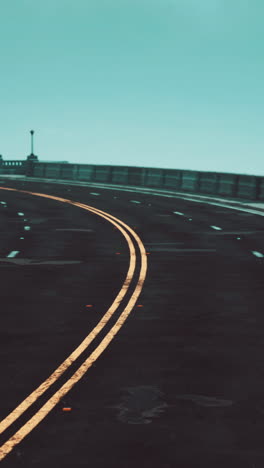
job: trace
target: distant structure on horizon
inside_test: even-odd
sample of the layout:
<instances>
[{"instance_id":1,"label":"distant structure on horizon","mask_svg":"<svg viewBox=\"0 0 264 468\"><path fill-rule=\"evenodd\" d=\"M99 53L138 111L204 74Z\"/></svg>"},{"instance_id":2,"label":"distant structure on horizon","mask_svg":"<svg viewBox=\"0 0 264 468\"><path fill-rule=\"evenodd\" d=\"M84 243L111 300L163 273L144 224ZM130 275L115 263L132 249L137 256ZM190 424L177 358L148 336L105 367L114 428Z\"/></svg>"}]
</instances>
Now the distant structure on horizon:
<instances>
[{"instance_id":1,"label":"distant structure on horizon","mask_svg":"<svg viewBox=\"0 0 264 468\"><path fill-rule=\"evenodd\" d=\"M30 130L31 138L31 153L26 158L26 160L4 160L2 155L0 155L0 173L5 174L21 174L21 175L25 174L30 175L33 169L33 164L40 162L47 162L51 164L53 163L68 164L68 161L59 161L39 160L37 155L34 154L34 130Z\"/></svg>"},{"instance_id":2,"label":"distant structure on horizon","mask_svg":"<svg viewBox=\"0 0 264 468\"><path fill-rule=\"evenodd\" d=\"M78 181L87 183L106 184L116 187L116 185L125 186L131 186L133 191L136 187L145 187L150 189L196 194L212 195L250 201L255 200L264 202L264 176L232 173L178 169L148 167L104 165L89 162L85 164L81 163L77 164L64 161L39 161L38 156L34 155L33 140L34 131L31 129L31 154L23 161L14 160L4 161L0 155L0 174L18 174L29 178L34 177L33 181L52 180L56 182L63 180L66 185L72 183L69 181Z\"/></svg>"}]
</instances>

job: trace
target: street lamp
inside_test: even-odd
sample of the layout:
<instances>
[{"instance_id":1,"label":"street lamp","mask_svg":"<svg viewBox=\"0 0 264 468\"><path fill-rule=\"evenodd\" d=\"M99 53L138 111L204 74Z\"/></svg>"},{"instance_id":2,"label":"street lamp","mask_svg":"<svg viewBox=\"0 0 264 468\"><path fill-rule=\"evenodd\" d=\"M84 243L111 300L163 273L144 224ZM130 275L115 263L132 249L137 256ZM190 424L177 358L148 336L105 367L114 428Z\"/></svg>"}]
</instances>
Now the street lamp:
<instances>
[{"instance_id":1,"label":"street lamp","mask_svg":"<svg viewBox=\"0 0 264 468\"><path fill-rule=\"evenodd\" d=\"M35 154L34 156L34 151L33 140L34 130L32 130L30 131L31 137L31 154L27 157L27 161L38 161L38 158Z\"/></svg>"},{"instance_id":2,"label":"street lamp","mask_svg":"<svg viewBox=\"0 0 264 468\"><path fill-rule=\"evenodd\" d=\"M33 151L33 140L34 130L32 130L30 131L31 135L31 154L33 155L34 154Z\"/></svg>"}]
</instances>

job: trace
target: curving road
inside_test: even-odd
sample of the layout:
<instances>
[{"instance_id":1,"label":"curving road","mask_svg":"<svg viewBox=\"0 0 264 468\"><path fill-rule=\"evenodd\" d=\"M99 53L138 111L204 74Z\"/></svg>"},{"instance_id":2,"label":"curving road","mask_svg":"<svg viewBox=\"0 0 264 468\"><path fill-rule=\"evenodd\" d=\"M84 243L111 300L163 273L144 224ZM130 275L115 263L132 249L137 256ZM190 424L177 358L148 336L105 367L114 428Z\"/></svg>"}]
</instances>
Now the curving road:
<instances>
[{"instance_id":1,"label":"curving road","mask_svg":"<svg viewBox=\"0 0 264 468\"><path fill-rule=\"evenodd\" d=\"M46 467L49 463L59 467L125 467L159 468L260 467L264 466L263 431L264 397L264 365L263 273L264 267L263 206L257 204L228 206L228 202L215 201L216 205L208 204L210 200L160 196L156 194L124 191L91 185L82 186L7 179L0 180L0 211L1 339L0 427L2 467Z\"/></svg>"}]
</instances>

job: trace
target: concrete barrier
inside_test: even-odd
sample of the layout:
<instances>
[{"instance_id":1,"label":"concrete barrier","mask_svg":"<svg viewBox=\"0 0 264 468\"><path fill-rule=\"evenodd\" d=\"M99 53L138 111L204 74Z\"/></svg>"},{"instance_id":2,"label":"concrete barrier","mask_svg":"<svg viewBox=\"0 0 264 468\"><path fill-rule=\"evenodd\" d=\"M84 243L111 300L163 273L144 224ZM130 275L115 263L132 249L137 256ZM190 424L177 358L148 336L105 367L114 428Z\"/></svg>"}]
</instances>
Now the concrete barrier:
<instances>
[{"instance_id":1,"label":"concrete barrier","mask_svg":"<svg viewBox=\"0 0 264 468\"><path fill-rule=\"evenodd\" d=\"M171 170L169 169L164 171L164 188L179 190L181 189L182 185L182 181L183 171L177 170Z\"/></svg>"},{"instance_id":2,"label":"concrete barrier","mask_svg":"<svg viewBox=\"0 0 264 468\"><path fill-rule=\"evenodd\" d=\"M50 163L48 163L46 168L46 172L45 177L50 178L59 178L60 176L60 170L61 164L57 163L48 164ZM34 164L34 167L33 176L35 172L35 168L36 164Z\"/></svg>"},{"instance_id":3,"label":"concrete barrier","mask_svg":"<svg viewBox=\"0 0 264 468\"><path fill-rule=\"evenodd\" d=\"M219 174L215 173L207 172L201 172L199 173L198 184L198 191L202 193L214 194L217 193L218 186L219 180Z\"/></svg>"},{"instance_id":4,"label":"concrete barrier","mask_svg":"<svg viewBox=\"0 0 264 468\"><path fill-rule=\"evenodd\" d=\"M163 186L163 177L164 171L163 169L147 168L145 170L145 176L144 185L146 186L153 187L157 187L162 188Z\"/></svg>"},{"instance_id":5,"label":"concrete barrier","mask_svg":"<svg viewBox=\"0 0 264 468\"><path fill-rule=\"evenodd\" d=\"M115 184L128 184L128 167L118 166L114 167L113 168L111 182Z\"/></svg>"},{"instance_id":6,"label":"concrete barrier","mask_svg":"<svg viewBox=\"0 0 264 468\"><path fill-rule=\"evenodd\" d=\"M236 174L194 171L185 170L154 168L101 165L46 163L37 162L33 164L33 176L38 177L57 178L104 183L158 188L178 191L225 196L253 200L264 200L264 177ZM15 173L16 169L11 166L7 169L12 173Z\"/></svg>"},{"instance_id":7,"label":"concrete barrier","mask_svg":"<svg viewBox=\"0 0 264 468\"><path fill-rule=\"evenodd\" d=\"M199 172L195 171L184 171L186 170L182 171L182 184L181 186L182 190L187 191L197 192L199 187Z\"/></svg>"},{"instance_id":8,"label":"concrete barrier","mask_svg":"<svg viewBox=\"0 0 264 468\"><path fill-rule=\"evenodd\" d=\"M94 174L95 170L95 166L91 165L84 164L80 164L79 167L77 174L77 179L81 181L81 180L86 181L92 181L93 179Z\"/></svg>"},{"instance_id":9,"label":"concrete barrier","mask_svg":"<svg viewBox=\"0 0 264 468\"><path fill-rule=\"evenodd\" d=\"M257 176L239 175L238 182L237 195L239 198L256 199L257 199Z\"/></svg>"},{"instance_id":10,"label":"concrete barrier","mask_svg":"<svg viewBox=\"0 0 264 468\"><path fill-rule=\"evenodd\" d=\"M76 179L77 177L77 165L73 164L61 164L60 171L60 178L65 179Z\"/></svg>"},{"instance_id":11,"label":"concrete barrier","mask_svg":"<svg viewBox=\"0 0 264 468\"><path fill-rule=\"evenodd\" d=\"M257 193L259 201L260 200L264 200L264 177L259 177L258 180L258 188Z\"/></svg>"},{"instance_id":12,"label":"concrete barrier","mask_svg":"<svg viewBox=\"0 0 264 468\"><path fill-rule=\"evenodd\" d=\"M128 184L131 185L142 186L144 185L146 170L145 168L129 167L128 168Z\"/></svg>"},{"instance_id":13,"label":"concrete barrier","mask_svg":"<svg viewBox=\"0 0 264 468\"><path fill-rule=\"evenodd\" d=\"M101 182L110 182L112 177L112 170L111 166L95 166L94 177L94 181Z\"/></svg>"},{"instance_id":14,"label":"concrete barrier","mask_svg":"<svg viewBox=\"0 0 264 468\"><path fill-rule=\"evenodd\" d=\"M238 177L238 175L234 174L230 174L220 173L219 175L220 177L218 189L218 193L219 195L223 195L235 197L237 193Z\"/></svg>"},{"instance_id":15,"label":"concrete barrier","mask_svg":"<svg viewBox=\"0 0 264 468\"><path fill-rule=\"evenodd\" d=\"M34 169L33 171L34 177L44 177L46 176L46 172L47 164L45 163L39 163L34 165Z\"/></svg>"}]
</instances>

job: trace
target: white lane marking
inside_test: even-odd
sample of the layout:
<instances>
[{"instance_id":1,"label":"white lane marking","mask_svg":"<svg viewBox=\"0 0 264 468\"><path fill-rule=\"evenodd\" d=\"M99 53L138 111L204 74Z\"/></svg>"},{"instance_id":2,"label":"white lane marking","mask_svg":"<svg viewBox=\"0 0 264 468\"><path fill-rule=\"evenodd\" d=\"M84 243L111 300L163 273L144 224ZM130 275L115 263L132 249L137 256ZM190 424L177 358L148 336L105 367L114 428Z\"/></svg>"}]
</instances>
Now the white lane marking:
<instances>
[{"instance_id":1,"label":"white lane marking","mask_svg":"<svg viewBox=\"0 0 264 468\"><path fill-rule=\"evenodd\" d=\"M99 196L100 194L101 193L91 192L89 193L92 195Z\"/></svg>"},{"instance_id":2,"label":"white lane marking","mask_svg":"<svg viewBox=\"0 0 264 468\"><path fill-rule=\"evenodd\" d=\"M187 219L190 221L192 221L192 218Z\"/></svg>"},{"instance_id":3,"label":"white lane marking","mask_svg":"<svg viewBox=\"0 0 264 468\"><path fill-rule=\"evenodd\" d=\"M24 237L20 237L20 239L24 239Z\"/></svg>"},{"instance_id":4,"label":"white lane marking","mask_svg":"<svg viewBox=\"0 0 264 468\"><path fill-rule=\"evenodd\" d=\"M6 202L2 201L0 201L0 204L5 205L6 205Z\"/></svg>"},{"instance_id":5,"label":"white lane marking","mask_svg":"<svg viewBox=\"0 0 264 468\"><path fill-rule=\"evenodd\" d=\"M20 252L18 251L11 251L7 256L7 257L12 258L13 258Z\"/></svg>"},{"instance_id":6,"label":"white lane marking","mask_svg":"<svg viewBox=\"0 0 264 468\"><path fill-rule=\"evenodd\" d=\"M264 256L263 254L257 251L252 251L252 254L259 258L263 258Z\"/></svg>"},{"instance_id":7,"label":"white lane marking","mask_svg":"<svg viewBox=\"0 0 264 468\"><path fill-rule=\"evenodd\" d=\"M30 226L24 226L24 230L28 231L32 228Z\"/></svg>"},{"instance_id":8,"label":"white lane marking","mask_svg":"<svg viewBox=\"0 0 264 468\"><path fill-rule=\"evenodd\" d=\"M233 200L228 203L232 203L232 205L225 203L219 203L213 200L224 200L220 198L212 198L212 201L209 201L207 197L200 195L193 195L184 194L184 192L173 192L167 191L167 193L160 191L162 192L153 191L153 189L145 188L139 188L134 186L130 188L126 186L106 185L101 184L89 183L90 186L94 186L110 190L116 190L130 192L135 192L144 193L157 196L161 196L167 198L177 198L181 199L188 200L199 203L203 203L211 205L218 206L229 209L244 212L262 216L264 216L264 212L262 212L252 209L247 208L249 205L244 202L237 202ZM29 178L26 180L41 181L47 181L47 180L51 183L56 183L61 184L70 183L73 185L80 185L87 186L87 182L74 182L74 183L70 180L66 182L63 182L59 180L39 178ZM234 206L235 204L239 204L245 206L245 208ZM205 197L208 200L204 200Z\"/></svg>"},{"instance_id":9,"label":"white lane marking","mask_svg":"<svg viewBox=\"0 0 264 468\"><path fill-rule=\"evenodd\" d=\"M24 214L25 213L21 212L16 213L20 216L24 216Z\"/></svg>"},{"instance_id":10,"label":"white lane marking","mask_svg":"<svg viewBox=\"0 0 264 468\"><path fill-rule=\"evenodd\" d=\"M241 240L241 238L239 237L237 237L237 240Z\"/></svg>"},{"instance_id":11,"label":"white lane marking","mask_svg":"<svg viewBox=\"0 0 264 468\"><path fill-rule=\"evenodd\" d=\"M222 230L222 228L217 226L212 226L214 225L210 226L212 229L217 230Z\"/></svg>"},{"instance_id":12,"label":"white lane marking","mask_svg":"<svg viewBox=\"0 0 264 468\"><path fill-rule=\"evenodd\" d=\"M136 200L130 200L131 203L141 204L141 202Z\"/></svg>"},{"instance_id":13,"label":"white lane marking","mask_svg":"<svg viewBox=\"0 0 264 468\"><path fill-rule=\"evenodd\" d=\"M102 188L108 190L113 190L129 192L135 192L170 198L184 199L199 203L203 203L211 205L218 206L234 210L261 216L264 216L264 211L261 212L253 209L248 209L249 203L247 202L237 202L234 200L228 200L227 203L218 203L213 200L224 200L221 198L209 197L213 201L209 201L207 196L199 195L187 194L183 192L162 191L157 191L152 189L133 186L129 187L112 184L105 185L105 184L80 181L67 180L63 181L59 179L52 179L40 177L27 177L26 181L40 182L64 185L78 186ZM16 176L12 175L1 175L1 178L12 179L26 179L23 175ZM1 183L5 183L5 180L1 181ZM235 205L240 205L240 207L233 206ZM246 207L242 209L241 205ZM228 202L233 204L231 206Z\"/></svg>"},{"instance_id":14,"label":"white lane marking","mask_svg":"<svg viewBox=\"0 0 264 468\"><path fill-rule=\"evenodd\" d=\"M256 210L245 208L237 207L233 205L232 206L227 204L214 202L204 201L195 199L188 197L178 197L180 198L188 200L199 203L203 203L211 205L224 207L229 209L248 213L257 215L264 216L264 212L261 212Z\"/></svg>"},{"instance_id":15,"label":"white lane marking","mask_svg":"<svg viewBox=\"0 0 264 468\"><path fill-rule=\"evenodd\" d=\"M184 213L176 211L173 211L173 213L181 216L184 216Z\"/></svg>"}]
</instances>

